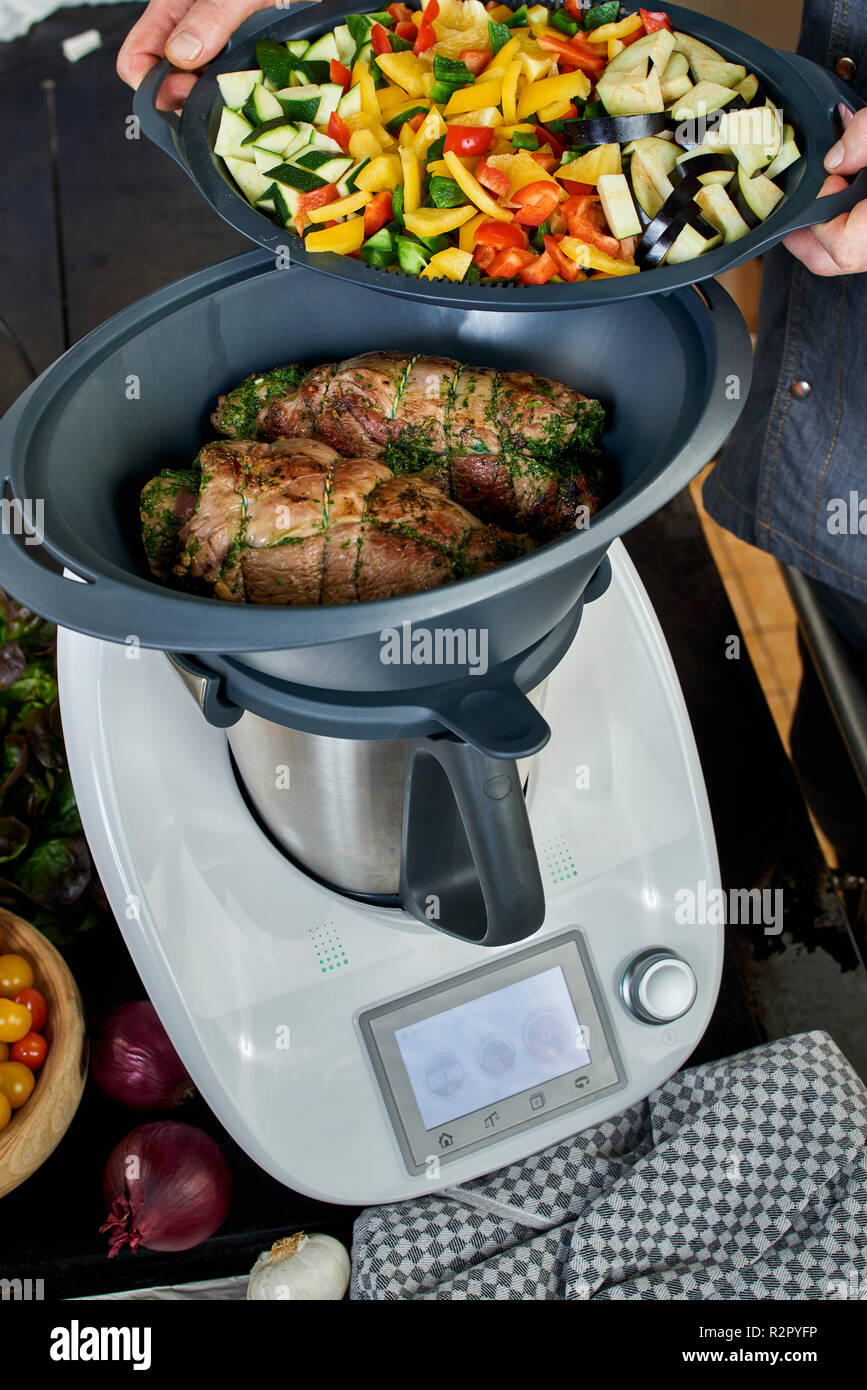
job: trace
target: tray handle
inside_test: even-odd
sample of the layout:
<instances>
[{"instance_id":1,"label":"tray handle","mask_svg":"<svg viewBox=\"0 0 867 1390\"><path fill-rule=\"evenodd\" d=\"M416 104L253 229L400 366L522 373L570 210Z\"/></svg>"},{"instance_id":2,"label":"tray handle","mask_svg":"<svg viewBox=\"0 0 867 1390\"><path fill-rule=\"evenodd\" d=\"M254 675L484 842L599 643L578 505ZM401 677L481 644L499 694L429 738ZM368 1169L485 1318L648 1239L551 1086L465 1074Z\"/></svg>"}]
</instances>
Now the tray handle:
<instances>
[{"instance_id":1,"label":"tray handle","mask_svg":"<svg viewBox=\"0 0 867 1390\"><path fill-rule=\"evenodd\" d=\"M837 139L837 105L842 102L854 113L865 105L849 86L829 70L799 55L780 52L779 56L795 68L820 96L827 100L827 114L832 127L832 136L828 144L828 150ZM867 199L867 168L859 172L848 188L824 197L818 196L788 227L789 232L831 221L838 216L852 210L858 203Z\"/></svg>"},{"instance_id":2,"label":"tray handle","mask_svg":"<svg viewBox=\"0 0 867 1390\"><path fill-rule=\"evenodd\" d=\"M156 106L157 96L164 80L174 69L168 59L163 59L149 71L133 95L133 112L147 138L188 172L179 148L180 119L177 113L158 110ZM222 52L228 52L246 42L260 31L270 28L286 13L286 7L270 7L253 14L233 33ZM300 14L316 6L327 20L329 13L342 13L345 8L344 0L304 0L290 9Z\"/></svg>"}]
</instances>

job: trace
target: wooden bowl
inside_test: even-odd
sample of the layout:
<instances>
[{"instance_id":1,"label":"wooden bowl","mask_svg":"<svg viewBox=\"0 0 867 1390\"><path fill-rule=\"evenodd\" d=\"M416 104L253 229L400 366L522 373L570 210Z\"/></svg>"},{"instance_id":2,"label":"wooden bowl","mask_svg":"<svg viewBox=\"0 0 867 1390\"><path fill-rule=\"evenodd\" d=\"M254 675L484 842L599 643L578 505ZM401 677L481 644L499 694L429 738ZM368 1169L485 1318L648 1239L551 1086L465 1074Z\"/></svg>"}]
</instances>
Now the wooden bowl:
<instances>
[{"instance_id":1,"label":"wooden bowl","mask_svg":"<svg viewBox=\"0 0 867 1390\"><path fill-rule=\"evenodd\" d=\"M53 1151L65 1133L77 1109L85 1084L88 1055L83 1006L76 983L60 953L39 931L14 914L0 908L0 954L17 953L26 957L34 973L34 986L44 995L48 1011L44 1034L50 1046L44 1065L38 1073L34 1091L26 1103L14 1112L9 1123L0 1133L0 1198L28 1178Z\"/></svg>"}]
</instances>

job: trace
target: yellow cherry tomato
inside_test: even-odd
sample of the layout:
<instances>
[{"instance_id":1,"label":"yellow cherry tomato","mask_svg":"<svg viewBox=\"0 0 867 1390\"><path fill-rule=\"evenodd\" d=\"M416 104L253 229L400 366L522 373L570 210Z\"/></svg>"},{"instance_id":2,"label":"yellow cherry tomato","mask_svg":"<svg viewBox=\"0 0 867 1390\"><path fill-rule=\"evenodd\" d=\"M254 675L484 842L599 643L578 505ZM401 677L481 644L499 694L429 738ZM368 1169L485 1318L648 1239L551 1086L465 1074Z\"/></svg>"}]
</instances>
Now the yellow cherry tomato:
<instances>
[{"instance_id":1,"label":"yellow cherry tomato","mask_svg":"<svg viewBox=\"0 0 867 1390\"><path fill-rule=\"evenodd\" d=\"M23 956L16 954L2 954L0 958L0 996L10 999L23 990L32 987L34 979L32 970L28 962Z\"/></svg>"},{"instance_id":2,"label":"yellow cherry tomato","mask_svg":"<svg viewBox=\"0 0 867 1390\"><path fill-rule=\"evenodd\" d=\"M35 1082L35 1074L22 1063L15 1062L0 1063L0 1091L5 1097L13 1110L20 1108L29 1098L34 1088Z\"/></svg>"},{"instance_id":3,"label":"yellow cherry tomato","mask_svg":"<svg viewBox=\"0 0 867 1390\"><path fill-rule=\"evenodd\" d=\"M11 1118L12 1110L8 1100L4 1094L0 1093L0 1131L2 1131L9 1122Z\"/></svg>"},{"instance_id":4,"label":"yellow cherry tomato","mask_svg":"<svg viewBox=\"0 0 867 1390\"><path fill-rule=\"evenodd\" d=\"M31 1030L32 1020L30 1012L25 1006L16 1003L11 999L0 998L0 1042L13 1043L24 1037Z\"/></svg>"}]
</instances>

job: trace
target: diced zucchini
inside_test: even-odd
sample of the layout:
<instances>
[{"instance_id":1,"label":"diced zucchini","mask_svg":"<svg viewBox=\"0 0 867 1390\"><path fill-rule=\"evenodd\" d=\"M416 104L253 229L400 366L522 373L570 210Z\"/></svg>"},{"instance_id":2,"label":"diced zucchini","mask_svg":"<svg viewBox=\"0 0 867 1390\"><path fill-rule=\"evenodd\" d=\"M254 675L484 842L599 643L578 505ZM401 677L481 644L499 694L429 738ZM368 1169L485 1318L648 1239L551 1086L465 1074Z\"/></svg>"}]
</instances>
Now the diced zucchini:
<instances>
[{"instance_id":1,"label":"diced zucchini","mask_svg":"<svg viewBox=\"0 0 867 1390\"><path fill-rule=\"evenodd\" d=\"M312 43L304 55L305 61L316 60L323 60L329 62L333 59L342 61L334 33L328 32L320 38Z\"/></svg>"},{"instance_id":2,"label":"diced zucchini","mask_svg":"<svg viewBox=\"0 0 867 1390\"><path fill-rule=\"evenodd\" d=\"M256 84L243 107L242 114L255 125L260 125L283 116L283 111L280 103L273 93L269 91L263 84Z\"/></svg>"},{"instance_id":3,"label":"diced zucchini","mask_svg":"<svg viewBox=\"0 0 867 1390\"><path fill-rule=\"evenodd\" d=\"M225 105L232 110L238 111L242 108L252 92L255 86L262 83L263 75L260 69L251 70L220 74L217 79L222 98Z\"/></svg>"},{"instance_id":4,"label":"diced zucchini","mask_svg":"<svg viewBox=\"0 0 867 1390\"><path fill-rule=\"evenodd\" d=\"M310 146L315 149L327 151L335 155L341 155L345 153L337 141L323 132L314 129L311 134L310 139Z\"/></svg>"},{"instance_id":5,"label":"diced zucchini","mask_svg":"<svg viewBox=\"0 0 867 1390\"><path fill-rule=\"evenodd\" d=\"M314 123L317 119L321 101L321 87L309 84L283 89L275 94L275 98L279 103L282 112L290 122Z\"/></svg>"},{"instance_id":6,"label":"diced zucchini","mask_svg":"<svg viewBox=\"0 0 867 1390\"><path fill-rule=\"evenodd\" d=\"M284 163L271 172L272 179L280 185L284 184L300 193L308 193L325 185L328 181L312 170L302 168L294 164Z\"/></svg>"},{"instance_id":7,"label":"diced zucchini","mask_svg":"<svg viewBox=\"0 0 867 1390\"><path fill-rule=\"evenodd\" d=\"M344 90L339 84L329 83L323 83L320 87L320 104L315 123L321 126L326 126L332 114L336 111Z\"/></svg>"},{"instance_id":8,"label":"diced zucchini","mask_svg":"<svg viewBox=\"0 0 867 1390\"><path fill-rule=\"evenodd\" d=\"M340 97L337 107L338 114L344 119L348 117L360 114L362 110L362 88L359 82L352 86Z\"/></svg>"},{"instance_id":9,"label":"diced zucchini","mask_svg":"<svg viewBox=\"0 0 867 1390\"><path fill-rule=\"evenodd\" d=\"M259 171L264 173L276 167L283 162L283 154L261 149L256 146L252 146L253 150L255 166Z\"/></svg>"},{"instance_id":10,"label":"diced zucchini","mask_svg":"<svg viewBox=\"0 0 867 1390\"><path fill-rule=\"evenodd\" d=\"M272 181L256 168L255 164L230 156L225 156L225 161L227 168L238 186L252 204L265 195L270 187Z\"/></svg>"},{"instance_id":11,"label":"diced zucchini","mask_svg":"<svg viewBox=\"0 0 867 1390\"><path fill-rule=\"evenodd\" d=\"M314 127L310 123L300 122L297 128L297 135L286 148L283 152L284 160L288 161L311 145L316 134Z\"/></svg>"},{"instance_id":12,"label":"diced zucchini","mask_svg":"<svg viewBox=\"0 0 867 1390\"><path fill-rule=\"evenodd\" d=\"M260 149L281 153L287 148L294 139L297 133L297 128L288 122L281 116L254 128L246 138L244 143L254 145Z\"/></svg>"},{"instance_id":13,"label":"diced zucchini","mask_svg":"<svg viewBox=\"0 0 867 1390\"><path fill-rule=\"evenodd\" d=\"M765 172L765 177L771 180L775 179L800 158L801 154L794 135L793 127L789 125L784 125L782 135L782 145L779 153L772 163Z\"/></svg>"},{"instance_id":14,"label":"diced zucchini","mask_svg":"<svg viewBox=\"0 0 867 1390\"><path fill-rule=\"evenodd\" d=\"M225 106L222 113L220 125L214 148L217 155L225 158L229 156L255 163L252 149L243 143L255 127L240 114Z\"/></svg>"},{"instance_id":15,"label":"diced zucchini","mask_svg":"<svg viewBox=\"0 0 867 1390\"><path fill-rule=\"evenodd\" d=\"M670 265L686 262L697 258L722 244L723 238L722 234L718 232L711 237L706 237L694 226L687 224L681 232L665 257L665 264Z\"/></svg>"},{"instance_id":16,"label":"diced zucchini","mask_svg":"<svg viewBox=\"0 0 867 1390\"><path fill-rule=\"evenodd\" d=\"M283 183L271 182L266 198L274 204L274 211L278 221L283 225L289 225L297 214L300 206L300 192Z\"/></svg>"},{"instance_id":17,"label":"diced zucchini","mask_svg":"<svg viewBox=\"0 0 867 1390\"><path fill-rule=\"evenodd\" d=\"M347 194L355 192L357 188L357 178L364 167L370 163L370 158L367 157L358 161L351 170L346 173L342 182L345 188ZM337 185L342 194L341 184Z\"/></svg>"},{"instance_id":18,"label":"diced zucchini","mask_svg":"<svg viewBox=\"0 0 867 1390\"><path fill-rule=\"evenodd\" d=\"M333 36L337 49L338 59L344 66L351 67L355 58L356 44L346 24L337 26L333 31Z\"/></svg>"},{"instance_id":19,"label":"diced zucchini","mask_svg":"<svg viewBox=\"0 0 867 1390\"><path fill-rule=\"evenodd\" d=\"M295 161L299 167L315 171L325 182L335 183L348 172L353 162L350 157L336 157L324 151L318 150L312 150Z\"/></svg>"},{"instance_id":20,"label":"diced zucchini","mask_svg":"<svg viewBox=\"0 0 867 1390\"><path fill-rule=\"evenodd\" d=\"M601 175L597 183L597 190L606 219L613 235L620 240L641 234L641 225L626 178L623 174Z\"/></svg>"},{"instance_id":21,"label":"diced zucchini","mask_svg":"<svg viewBox=\"0 0 867 1390\"><path fill-rule=\"evenodd\" d=\"M298 40L296 41L288 41L285 45L290 54L299 58L303 57L307 54L311 44L306 40Z\"/></svg>"},{"instance_id":22,"label":"diced zucchini","mask_svg":"<svg viewBox=\"0 0 867 1390\"><path fill-rule=\"evenodd\" d=\"M747 234L749 227L722 186L718 183L705 186L696 195L695 200L700 207L706 220L722 234L724 243L729 244Z\"/></svg>"}]
</instances>

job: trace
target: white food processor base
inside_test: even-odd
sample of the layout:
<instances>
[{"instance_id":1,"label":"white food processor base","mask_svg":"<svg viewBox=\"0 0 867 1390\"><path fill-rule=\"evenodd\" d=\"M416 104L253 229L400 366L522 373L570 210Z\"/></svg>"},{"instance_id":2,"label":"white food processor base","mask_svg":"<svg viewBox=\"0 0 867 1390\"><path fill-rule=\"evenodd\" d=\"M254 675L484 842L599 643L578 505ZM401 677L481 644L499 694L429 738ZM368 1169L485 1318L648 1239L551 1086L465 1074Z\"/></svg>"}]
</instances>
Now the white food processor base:
<instances>
[{"instance_id":1,"label":"white food processor base","mask_svg":"<svg viewBox=\"0 0 867 1390\"><path fill-rule=\"evenodd\" d=\"M555 1143L637 1102L679 1068L699 1041L715 1005L722 964L723 927L678 921L678 894L688 889L700 904L720 882L714 837L699 761L677 678L658 621L620 541L609 550L614 576L607 594L587 607L574 644L548 680L544 709L553 737L529 765L528 808L545 887L547 913L542 929L524 943L492 950L453 939L397 910L362 905L315 883L280 853L249 813L232 771L225 734L205 721L163 654L60 631L58 645L60 692L69 762L84 828L105 891L145 988L201 1094L234 1139L266 1171L293 1189L329 1202L362 1204L404 1199L476 1177Z\"/></svg>"}]
</instances>

